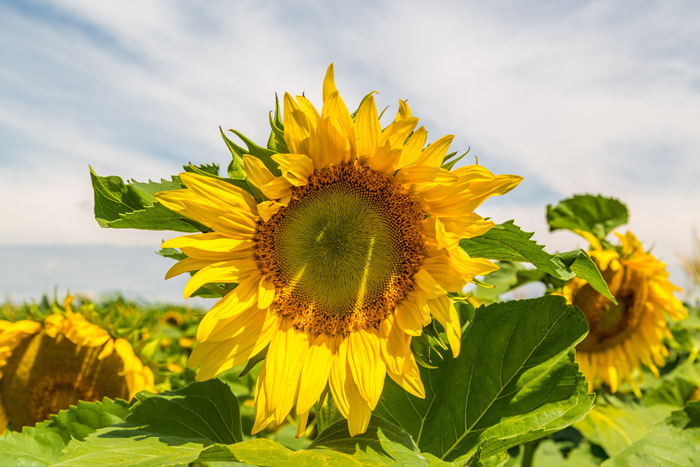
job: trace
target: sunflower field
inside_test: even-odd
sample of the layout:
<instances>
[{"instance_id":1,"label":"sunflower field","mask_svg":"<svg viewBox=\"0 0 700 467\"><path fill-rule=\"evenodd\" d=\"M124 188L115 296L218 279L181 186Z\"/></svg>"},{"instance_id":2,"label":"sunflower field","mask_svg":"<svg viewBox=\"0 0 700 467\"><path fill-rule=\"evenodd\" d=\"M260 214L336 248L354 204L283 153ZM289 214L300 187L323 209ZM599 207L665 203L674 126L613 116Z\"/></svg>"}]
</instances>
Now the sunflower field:
<instances>
[{"instance_id":1,"label":"sunflower field","mask_svg":"<svg viewBox=\"0 0 700 467\"><path fill-rule=\"evenodd\" d=\"M172 231L183 234L161 244L159 254L173 263L165 278L189 274L183 296L212 299L208 309L133 302L116 295L96 301L77 295L1 307L0 329L0 466L361 466L700 466L700 308L695 290L680 291L644 240L625 229L630 213L622 201L600 195L578 194L545 209L549 228L571 230L588 243L587 249L551 253L513 220L497 225L478 207L490 196L514 196L521 176L494 173L477 163L465 164L464 153L450 152L451 134L427 144L428 133L403 100L393 120L376 107L372 92L349 110L336 89L332 64L324 77L321 112L304 96L284 95L269 115L270 137L260 146L238 131L220 132L232 159L225 171L215 164L188 163L180 174L144 183L90 172L95 200L94 215L101 227ZM700 288L700 248L684 261L689 282ZM523 299L520 287L537 283L540 297Z\"/></svg>"}]
</instances>

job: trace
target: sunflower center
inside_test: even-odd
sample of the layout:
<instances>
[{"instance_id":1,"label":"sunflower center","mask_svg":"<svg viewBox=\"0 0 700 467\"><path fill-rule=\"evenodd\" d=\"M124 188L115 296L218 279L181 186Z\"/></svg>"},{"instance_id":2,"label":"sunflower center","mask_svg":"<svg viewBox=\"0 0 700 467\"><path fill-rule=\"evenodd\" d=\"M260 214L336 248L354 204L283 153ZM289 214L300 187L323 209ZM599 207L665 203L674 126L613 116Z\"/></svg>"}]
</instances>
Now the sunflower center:
<instances>
[{"instance_id":1,"label":"sunflower center","mask_svg":"<svg viewBox=\"0 0 700 467\"><path fill-rule=\"evenodd\" d=\"M296 188L292 200L267 222L260 225L257 236L258 258L262 269L275 283L277 308L281 313L294 315L296 327L312 333L341 333L377 325L412 286L412 276L421 260L424 248L420 226L422 212L408 194L389 177L379 175L362 166L351 164L342 164L315 173L309 179L308 185Z\"/></svg>"},{"instance_id":2,"label":"sunflower center","mask_svg":"<svg viewBox=\"0 0 700 467\"><path fill-rule=\"evenodd\" d=\"M587 284L576 291L573 297L573 304L580 307L586 317L589 327L589 335L578 345L578 350L589 352L601 351L617 345L635 331L644 312L648 292L646 283L637 271L624 267L617 271L607 270L603 271L603 276L608 284L611 292L618 302L617 306L600 294Z\"/></svg>"},{"instance_id":3,"label":"sunflower center","mask_svg":"<svg viewBox=\"0 0 700 467\"><path fill-rule=\"evenodd\" d=\"M3 407L9 420L15 429L25 426L32 426L69 407L77 404L79 400L86 401L96 401L105 397L126 399L129 395L125 377L119 373L123 370L123 361L115 352L101 360L97 358L103 347L86 347L77 345L61 335L55 339L41 332L23 340L12 353L3 369L0 391Z\"/></svg>"}]
</instances>

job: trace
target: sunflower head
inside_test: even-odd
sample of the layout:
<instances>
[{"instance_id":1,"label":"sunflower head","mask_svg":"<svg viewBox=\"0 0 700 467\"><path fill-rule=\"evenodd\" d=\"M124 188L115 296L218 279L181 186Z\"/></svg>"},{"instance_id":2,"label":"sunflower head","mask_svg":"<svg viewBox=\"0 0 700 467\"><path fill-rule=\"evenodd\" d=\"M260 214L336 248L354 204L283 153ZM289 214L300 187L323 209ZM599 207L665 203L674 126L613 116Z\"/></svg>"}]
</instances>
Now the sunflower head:
<instances>
[{"instance_id":1,"label":"sunflower head","mask_svg":"<svg viewBox=\"0 0 700 467\"><path fill-rule=\"evenodd\" d=\"M329 385L339 412L348 420L351 435L364 432L381 393L386 375L417 397L424 397L424 390L410 344L434 318L443 326L455 356L459 353L461 326L449 294L458 292L475 277L497 269L487 260L470 258L459 246L460 239L480 235L494 225L472 212L489 196L505 194L520 182L521 176L495 175L477 164L451 170L448 152L453 136L441 137L426 147L427 132L403 100L393 122L382 128L372 94L368 94L351 115L336 88L332 64L323 82L323 105L320 112L303 96L284 95L283 122L275 117L269 148L233 154L244 166L248 186L192 173L180 174L186 189L166 191L155 195L163 205L212 229L210 233L180 237L165 242L162 248L179 248L186 256L169 271L166 278L186 272L194 273L185 288L186 297L209 283L236 284L203 318L188 366L199 368L198 379L207 379L265 352L266 356L257 384L255 433L274 421L280 423L295 408L304 430L309 411Z\"/></svg>"},{"instance_id":2,"label":"sunflower head","mask_svg":"<svg viewBox=\"0 0 700 467\"><path fill-rule=\"evenodd\" d=\"M105 397L131 399L136 392L143 390L155 391L153 387L153 373L136 357L130 343L124 339L115 339L104 329L87 321L83 315L73 312L70 304L73 297L67 297L62 312L48 315L42 320L0 321L0 430L4 431L9 423L15 429L36 424L80 401L96 401Z\"/></svg>"},{"instance_id":3,"label":"sunflower head","mask_svg":"<svg viewBox=\"0 0 700 467\"><path fill-rule=\"evenodd\" d=\"M581 279L574 279L565 286L563 292L568 301L582 310L589 325L589 334L577 347L577 360L592 389L604 384L608 385L612 392L616 392L621 382L629 382L636 394L640 394L637 383L641 381L641 364L645 365L658 377L658 367L663 366L668 352L662 341L663 337L673 338L666 324L666 315L675 320L687 317L687 312L680 301L674 297L674 291L681 290L669 281L665 265L643 249L641 244L630 231L623 235L615 233L620 242L619 246L605 249L596 237L586 232L576 231L588 240L591 246L590 256L597 264L613 295L618 303L614 304Z\"/></svg>"}]
</instances>

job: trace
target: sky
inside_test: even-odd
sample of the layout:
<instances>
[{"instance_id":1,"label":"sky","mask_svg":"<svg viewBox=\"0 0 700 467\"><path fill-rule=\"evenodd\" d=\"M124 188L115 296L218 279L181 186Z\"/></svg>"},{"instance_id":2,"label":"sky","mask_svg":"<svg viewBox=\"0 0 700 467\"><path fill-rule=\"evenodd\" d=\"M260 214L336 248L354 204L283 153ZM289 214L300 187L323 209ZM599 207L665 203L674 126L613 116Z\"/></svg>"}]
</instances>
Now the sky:
<instances>
[{"instance_id":1,"label":"sky","mask_svg":"<svg viewBox=\"0 0 700 467\"><path fill-rule=\"evenodd\" d=\"M668 265L673 282L683 286L679 255L691 251L691 229L700 227L700 5L694 1L638 1L634 5L621 1L367 1L351 2L297 1L160 1L0 0L0 299L35 300L45 293L124 291L130 297L181 303L184 278L162 280L172 261L153 254L161 242L178 234L100 228L94 220L89 164L97 173L142 181L168 178L188 162L228 164L230 157L218 130L234 128L262 144L267 140L275 93L305 94L320 108L322 79L329 64L334 62L337 86L350 109L367 93L376 90L377 105L393 115L400 99L406 99L433 141L446 134L455 134L452 150L467 150L492 172L523 175L524 182L508 195L488 200L476 212L500 222L512 219L552 253L586 246L585 242L569 232L548 233L544 208L576 193L598 193L619 198L630 206L630 229Z\"/></svg>"}]
</instances>

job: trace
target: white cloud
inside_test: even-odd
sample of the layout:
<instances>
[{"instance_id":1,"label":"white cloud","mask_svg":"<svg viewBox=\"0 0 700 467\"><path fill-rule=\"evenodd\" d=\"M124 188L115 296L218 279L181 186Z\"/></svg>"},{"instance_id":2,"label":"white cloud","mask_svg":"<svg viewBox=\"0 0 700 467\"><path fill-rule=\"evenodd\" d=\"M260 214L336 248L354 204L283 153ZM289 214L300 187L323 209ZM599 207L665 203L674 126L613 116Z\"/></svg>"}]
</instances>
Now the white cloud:
<instances>
[{"instance_id":1,"label":"white cloud","mask_svg":"<svg viewBox=\"0 0 700 467\"><path fill-rule=\"evenodd\" d=\"M92 196L86 164L92 164L97 172L142 180L169 176L187 161L227 163L227 151L219 140L217 126L234 127L258 141L264 141L274 92L305 93L318 104L321 79L328 62L335 61L338 86L350 108L368 91L379 90L378 104L396 110L396 99L406 97L433 137L455 132L455 149L470 147L487 168L527 176L523 186L502 199L488 201L479 213L504 220L513 218L552 250L574 248L574 237L546 234L544 205L578 192L597 192L617 196L631 205L632 228L671 263L677 263L676 251L690 251L690 225L700 225L700 156L700 63L698 19L700 11L694 3L667 2L638 5L633 12L623 2L538 2L524 6L519 2L398 2L339 4L316 1L287 3L227 2L183 3L144 1L136 3L56 0L0 7L5 26L0 29L0 166L0 217L0 244L74 244L155 245L166 233L99 230L91 215Z\"/></svg>"}]
</instances>

